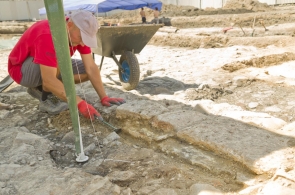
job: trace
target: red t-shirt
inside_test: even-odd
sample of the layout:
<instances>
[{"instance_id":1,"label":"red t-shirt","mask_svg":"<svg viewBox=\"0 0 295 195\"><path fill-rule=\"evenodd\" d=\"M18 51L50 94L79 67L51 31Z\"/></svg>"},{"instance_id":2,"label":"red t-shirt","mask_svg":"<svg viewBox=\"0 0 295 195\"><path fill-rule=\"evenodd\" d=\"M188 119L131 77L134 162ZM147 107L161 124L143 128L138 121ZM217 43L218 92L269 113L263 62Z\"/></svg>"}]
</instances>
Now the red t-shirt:
<instances>
[{"instance_id":1,"label":"red t-shirt","mask_svg":"<svg viewBox=\"0 0 295 195\"><path fill-rule=\"evenodd\" d=\"M34 24L28 29L25 32L12 50L8 58L8 71L10 75L13 79L15 81L19 84L21 82L22 76L21 68L24 61L30 56L34 58L33 63L40 64L52 67L57 67L57 60L53 42L51 34L48 20L44 20L38 22ZM80 54L91 54L91 49L87 46L82 46L80 45L72 47L69 44L70 53L71 57L77 49Z\"/></svg>"}]
</instances>

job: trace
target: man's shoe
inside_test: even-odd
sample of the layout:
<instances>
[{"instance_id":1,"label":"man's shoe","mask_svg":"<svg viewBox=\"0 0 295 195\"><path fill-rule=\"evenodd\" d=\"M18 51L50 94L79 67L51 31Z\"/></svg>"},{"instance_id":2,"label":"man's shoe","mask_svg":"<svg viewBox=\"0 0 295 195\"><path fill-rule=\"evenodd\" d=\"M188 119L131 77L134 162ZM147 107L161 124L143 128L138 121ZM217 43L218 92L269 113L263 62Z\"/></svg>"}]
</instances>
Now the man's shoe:
<instances>
[{"instance_id":1,"label":"man's shoe","mask_svg":"<svg viewBox=\"0 0 295 195\"><path fill-rule=\"evenodd\" d=\"M32 87L34 88L29 88L27 89L27 93L33 97L34 98L38 99L40 101L42 96L42 92L37 89L38 88Z\"/></svg>"},{"instance_id":2,"label":"man's shoe","mask_svg":"<svg viewBox=\"0 0 295 195\"><path fill-rule=\"evenodd\" d=\"M65 102L63 102L60 100L55 96L51 94L50 94L45 101L42 101L40 98L39 110L43 112L47 112L47 113L55 115L55 114L59 114L59 113L68 109L68 104Z\"/></svg>"}]
</instances>

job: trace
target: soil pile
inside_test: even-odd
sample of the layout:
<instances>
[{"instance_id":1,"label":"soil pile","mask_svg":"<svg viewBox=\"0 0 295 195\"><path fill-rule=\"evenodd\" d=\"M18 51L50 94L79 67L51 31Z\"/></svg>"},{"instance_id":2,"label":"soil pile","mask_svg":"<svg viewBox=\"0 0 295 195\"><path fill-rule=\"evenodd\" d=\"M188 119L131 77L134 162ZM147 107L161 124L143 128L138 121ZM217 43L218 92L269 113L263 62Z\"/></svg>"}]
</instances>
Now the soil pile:
<instances>
[{"instance_id":1,"label":"soil pile","mask_svg":"<svg viewBox=\"0 0 295 195\"><path fill-rule=\"evenodd\" d=\"M136 9L138 10L124 11L113 15L107 16L109 17L102 18L100 22L102 23L102 21L104 22L115 23L119 23L122 25L130 24L135 23L141 23L140 9ZM149 22L154 18L153 15L153 10L148 8L146 8L144 9L146 14L147 22Z\"/></svg>"},{"instance_id":2,"label":"soil pile","mask_svg":"<svg viewBox=\"0 0 295 195\"><path fill-rule=\"evenodd\" d=\"M198 8L191 6L179 6L168 4L170 5L163 4L162 8L160 12L162 16L165 15L171 16L176 15L186 15L186 12L189 10L198 10ZM140 13L140 9L137 10L125 11L121 13L115 14L107 17L107 19L113 19L132 18L140 18L139 11ZM149 8L144 8L145 12L147 17L153 17L153 10Z\"/></svg>"},{"instance_id":3,"label":"soil pile","mask_svg":"<svg viewBox=\"0 0 295 195\"><path fill-rule=\"evenodd\" d=\"M205 15L214 15L235 14L239 14L255 12L259 11L264 12L271 9L267 4L261 3L257 1L247 0L241 0L241 2L238 0L229 0L224 8L217 8L219 9L212 8L200 9L196 7L190 6L180 6L168 4L163 4L162 8L160 12L160 18L164 17L170 19L174 17L193 17ZM103 18L104 22L116 23L125 24L137 23L141 23L141 18L139 13L141 9L137 9L139 10L126 11ZM154 10L145 7L146 19L147 17L147 22L151 22L154 18L153 13ZM184 23L186 22L181 22Z\"/></svg>"},{"instance_id":4,"label":"soil pile","mask_svg":"<svg viewBox=\"0 0 295 195\"><path fill-rule=\"evenodd\" d=\"M271 7L269 6L265 3L260 3L259 1L255 0L228 0L225 5L224 8L225 9L244 9L251 10L256 12L261 11L266 11L271 10Z\"/></svg>"},{"instance_id":5,"label":"soil pile","mask_svg":"<svg viewBox=\"0 0 295 195\"><path fill-rule=\"evenodd\" d=\"M168 5L163 5L161 12L162 15L167 16L180 16L197 15L196 11L200 10L199 9L195 7L191 6L179 6L170 4Z\"/></svg>"}]
</instances>

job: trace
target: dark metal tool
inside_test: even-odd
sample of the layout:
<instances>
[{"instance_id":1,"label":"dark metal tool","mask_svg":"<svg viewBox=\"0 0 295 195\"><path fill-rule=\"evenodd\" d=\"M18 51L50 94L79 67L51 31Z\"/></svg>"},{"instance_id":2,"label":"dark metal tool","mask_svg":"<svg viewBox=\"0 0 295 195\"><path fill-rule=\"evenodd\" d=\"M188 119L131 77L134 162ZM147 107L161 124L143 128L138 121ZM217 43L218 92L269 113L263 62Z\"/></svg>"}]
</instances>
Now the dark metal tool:
<instances>
[{"instance_id":1,"label":"dark metal tool","mask_svg":"<svg viewBox=\"0 0 295 195\"><path fill-rule=\"evenodd\" d=\"M9 75L7 76L1 81L0 82L0 92L4 91L4 90L10 86L14 81Z\"/></svg>"},{"instance_id":2,"label":"dark metal tool","mask_svg":"<svg viewBox=\"0 0 295 195\"><path fill-rule=\"evenodd\" d=\"M121 128L118 128L105 121L101 116L97 117L99 116L95 116L95 120L96 119L103 124L111 128L114 132L119 133L121 130Z\"/></svg>"}]
</instances>

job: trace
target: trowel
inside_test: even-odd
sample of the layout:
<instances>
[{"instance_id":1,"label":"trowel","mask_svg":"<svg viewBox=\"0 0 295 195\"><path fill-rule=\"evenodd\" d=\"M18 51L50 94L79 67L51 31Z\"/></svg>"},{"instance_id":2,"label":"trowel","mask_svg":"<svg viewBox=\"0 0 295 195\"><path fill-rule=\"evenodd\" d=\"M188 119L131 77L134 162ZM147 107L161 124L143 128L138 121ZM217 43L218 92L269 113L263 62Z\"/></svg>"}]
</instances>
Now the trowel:
<instances>
[{"instance_id":1,"label":"trowel","mask_svg":"<svg viewBox=\"0 0 295 195\"><path fill-rule=\"evenodd\" d=\"M121 128L118 128L105 121L101 116L97 117L99 116L95 116L95 120L96 119L101 123L112 129L114 132L119 133L121 132Z\"/></svg>"}]
</instances>

